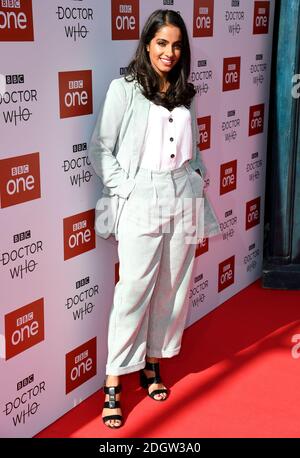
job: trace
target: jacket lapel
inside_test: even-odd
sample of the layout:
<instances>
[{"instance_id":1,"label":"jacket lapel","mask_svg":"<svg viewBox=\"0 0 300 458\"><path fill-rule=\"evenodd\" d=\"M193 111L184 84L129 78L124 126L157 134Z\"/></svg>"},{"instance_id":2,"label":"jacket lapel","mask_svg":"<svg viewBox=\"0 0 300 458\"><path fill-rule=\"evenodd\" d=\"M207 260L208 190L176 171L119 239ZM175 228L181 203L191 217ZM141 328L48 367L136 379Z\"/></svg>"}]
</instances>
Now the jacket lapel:
<instances>
[{"instance_id":1,"label":"jacket lapel","mask_svg":"<svg viewBox=\"0 0 300 458\"><path fill-rule=\"evenodd\" d=\"M140 155L141 153L147 126L149 112L150 106L150 102L147 98L142 95L139 85L135 85L134 104L133 126L135 127L133 137L133 149L131 157L129 173L130 177L135 177L136 173L140 160Z\"/></svg>"}]
</instances>

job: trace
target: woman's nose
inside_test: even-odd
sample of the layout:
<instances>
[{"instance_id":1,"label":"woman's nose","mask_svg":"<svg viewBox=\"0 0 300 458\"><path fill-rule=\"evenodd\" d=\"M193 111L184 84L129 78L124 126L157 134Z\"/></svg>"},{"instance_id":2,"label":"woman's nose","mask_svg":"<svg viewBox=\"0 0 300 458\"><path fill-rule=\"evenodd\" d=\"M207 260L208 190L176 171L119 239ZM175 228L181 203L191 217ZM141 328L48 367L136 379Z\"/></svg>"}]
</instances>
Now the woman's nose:
<instances>
[{"instance_id":1,"label":"woman's nose","mask_svg":"<svg viewBox=\"0 0 300 458\"><path fill-rule=\"evenodd\" d=\"M168 47L167 47L165 52L166 56L171 57L173 56L173 50L172 46Z\"/></svg>"}]
</instances>

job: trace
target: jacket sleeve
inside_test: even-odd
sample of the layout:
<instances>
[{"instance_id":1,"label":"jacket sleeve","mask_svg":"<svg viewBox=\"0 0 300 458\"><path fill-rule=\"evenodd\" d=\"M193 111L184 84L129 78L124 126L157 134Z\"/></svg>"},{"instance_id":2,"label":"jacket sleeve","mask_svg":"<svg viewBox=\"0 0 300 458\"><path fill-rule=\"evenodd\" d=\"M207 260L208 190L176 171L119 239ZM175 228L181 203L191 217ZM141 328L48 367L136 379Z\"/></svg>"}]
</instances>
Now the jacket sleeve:
<instances>
[{"instance_id":1,"label":"jacket sleeve","mask_svg":"<svg viewBox=\"0 0 300 458\"><path fill-rule=\"evenodd\" d=\"M191 116L192 132L193 138L195 143L193 143L194 147L193 155L193 159L189 160L190 164L194 170L200 170L200 172L203 178L204 178L207 172L207 169L201 157L201 153L200 150L198 146L199 142L199 130L197 124L196 112L195 101L195 96L192 100L191 105Z\"/></svg>"},{"instance_id":2,"label":"jacket sleeve","mask_svg":"<svg viewBox=\"0 0 300 458\"><path fill-rule=\"evenodd\" d=\"M104 185L108 188L109 195L117 194L121 197L126 198L135 186L135 182L125 171L120 165L113 153L117 141L126 107L126 94L123 86L119 79L113 79L110 84L105 97L104 102L100 110L94 131L91 138L88 149L88 156L95 171L102 181Z\"/></svg>"}]
</instances>

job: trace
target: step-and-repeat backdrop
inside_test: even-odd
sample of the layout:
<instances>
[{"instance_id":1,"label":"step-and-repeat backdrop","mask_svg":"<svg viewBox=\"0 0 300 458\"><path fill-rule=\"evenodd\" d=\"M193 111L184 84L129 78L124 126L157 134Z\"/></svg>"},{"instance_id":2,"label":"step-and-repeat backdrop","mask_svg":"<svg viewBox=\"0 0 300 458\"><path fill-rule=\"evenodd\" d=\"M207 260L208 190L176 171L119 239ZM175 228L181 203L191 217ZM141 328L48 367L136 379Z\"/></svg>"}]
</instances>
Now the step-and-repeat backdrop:
<instances>
[{"instance_id":1,"label":"step-and-repeat backdrop","mask_svg":"<svg viewBox=\"0 0 300 458\"><path fill-rule=\"evenodd\" d=\"M110 80L122 76L135 51L144 22L154 9L170 8L181 12L189 31L192 53L190 79L197 89L196 102L201 154L208 171L205 181L206 191L219 219L222 233L198 245L189 296L190 308L186 326L190 325L260 277L262 265L265 173L274 1L234 0L42 0L0 0L0 48L1 52L0 83L0 228L0 298L1 306L0 329L0 432L2 437L31 437L103 386L107 351L107 323L118 273L117 241L98 238L94 231L94 207L102 186L87 157L87 146Z\"/></svg>"}]
</instances>

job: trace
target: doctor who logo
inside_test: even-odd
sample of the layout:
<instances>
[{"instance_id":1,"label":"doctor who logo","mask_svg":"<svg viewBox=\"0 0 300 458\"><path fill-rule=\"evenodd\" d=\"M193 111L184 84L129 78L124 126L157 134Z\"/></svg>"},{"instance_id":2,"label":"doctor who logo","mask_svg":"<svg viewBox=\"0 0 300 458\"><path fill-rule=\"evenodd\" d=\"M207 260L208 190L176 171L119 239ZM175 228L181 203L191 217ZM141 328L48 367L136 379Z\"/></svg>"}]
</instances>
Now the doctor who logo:
<instances>
[{"instance_id":1,"label":"doctor who logo","mask_svg":"<svg viewBox=\"0 0 300 458\"><path fill-rule=\"evenodd\" d=\"M229 143L234 142L238 140L241 127L242 124L241 119L237 112L238 111L235 108L228 110L224 117L224 120L222 121L221 128L224 139L225 142Z\"/></svg>"},{"instance_id":2,"label":"doctor who logo","mask_svg":"<svg viewBox=\"0 0 300 458\"><path fill-rule=\"evenodd\" d=\"M244 9L242 7L240 0L231 0L230 5L226 6L224 13L224 20L228 30L229 35L234 37L242 32L244 23L247 20Z\"/></svg>"},{"instance_id":3,"label":"doctor who logo","mask_svg":"<svg viewBox=\"0 0 300 458\"><path fill-rule=\"evenodd\" d=\"M251 243L248 248L248 252L244 255L243 262L243 263L245 267L245 271L247 274L257 269L260 265L261 252L260 248L256 246L256 243Z\"/></svg>"},{"instance_id":4,"label":"doctor who logo","mask_svg":"<svg viewBox=\"0 0 300 458\"><path fill-rule=\"evenodd\" d=\"M92 8L88 7L73 7L57 6L56 14L58 21L63 24L66 38L73 39L75 42L79 39L85 39L90 32L89 28L89 24L91 24L94 19L94 12Z\"/></svg>"},{"instance_id":5,"label":"doctor who logo","mask_svg":"<svg viewBox=\"0 0 300 458\"><path fill-rule=\"evenodd\" d=\"M238 226L238 218L234 211L237 209L229 208L224 214L224 220L221 220L219 225L222 233L222 239L228 241L234 237ZM232 176L229 178L233 179L234 184L236 179L233 178L234 177L236 172L235 169L235 165L234 167L232 163L232 166L227 168L229 168L229 177L230 175L231 169L232 167L232 171L233 177ZM230 185L230 180L227 181L229 181L228 185Z\"/></svg>"},{"instance_id":6,"label":"doctor who logo","mask_svg":"<svg viewBox=\"0 0 300 458\"><path fill-rule=\"evenodd\" d=\"M0 41L11 42L34 41L33 17L32 12L32 0L0 0Z\"/></svg>"}]
</instances>

